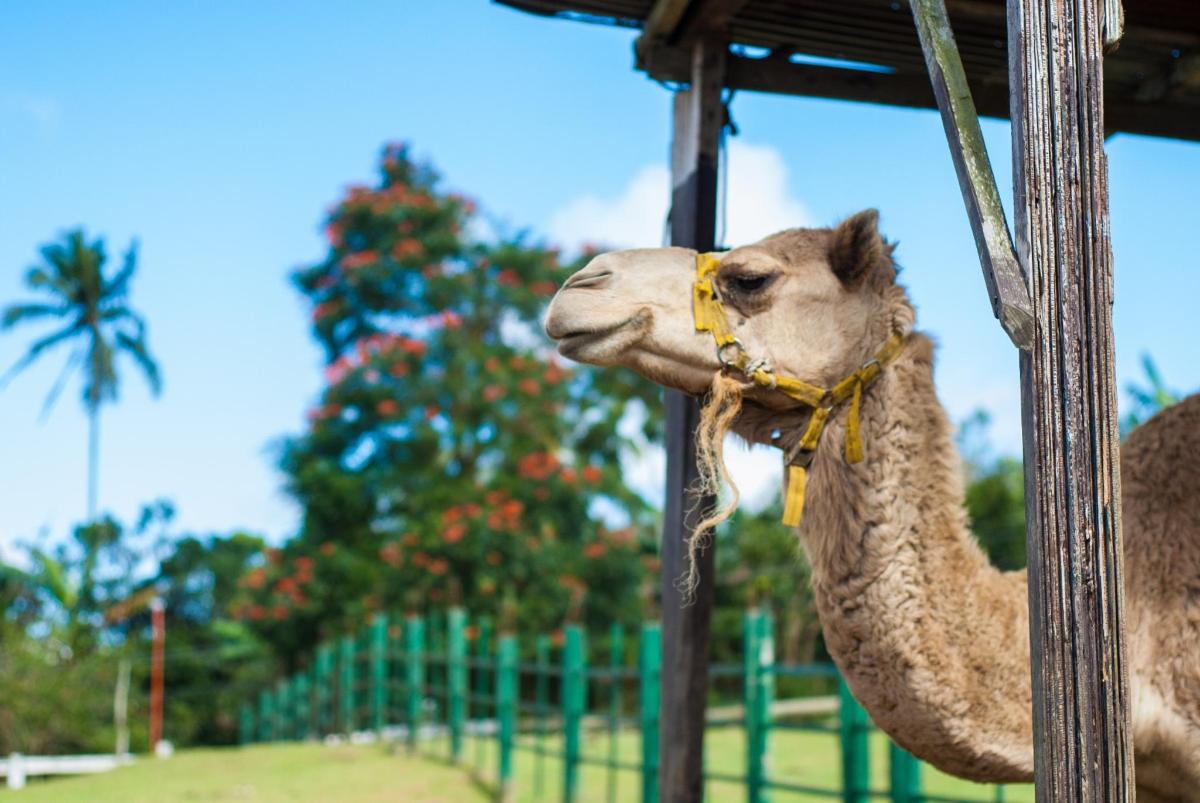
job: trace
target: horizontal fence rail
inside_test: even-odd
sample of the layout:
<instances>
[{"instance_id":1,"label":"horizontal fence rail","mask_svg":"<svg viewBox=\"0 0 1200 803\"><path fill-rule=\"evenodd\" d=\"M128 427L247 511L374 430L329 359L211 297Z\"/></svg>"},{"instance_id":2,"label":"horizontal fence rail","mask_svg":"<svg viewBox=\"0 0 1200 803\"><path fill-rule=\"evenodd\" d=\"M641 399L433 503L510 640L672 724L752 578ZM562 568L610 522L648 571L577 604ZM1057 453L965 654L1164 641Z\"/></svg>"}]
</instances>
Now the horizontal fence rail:
<instances>
[{"instance_id":1,"label":"horizontal fence rail","mask_svg":"<svg viewBox=\"0 0 1200 803\"><path fill-rule=\"evenodd\" d=\"M658 802L661 648L659 624L646 622L632 639L618 623L589 641L581 627L570 624L554 637L543 635L521 640L511 633L495 632L487 616L472 621L457 607L438 615L392 618L380 613L361 631L318 645L307 669L279 681L242 706L238 717L241 744L317 739L402 742L412 754L430 753L457 764L472 764L479 778L490 771L498 800L515 800L518 758L524 756L521 799L580 802L587 777L587 800ZM872 723L830 664L782 665L775 661L773 618L757 608L743 616L742 664L712 666L713 685L725 687L727 700L709 710L708 735L739 727L745 743L742 773L705 767L706 787L738 785L749 803L804 797L862 803L879 798L903 803L1004 800L1005 788L979 786L975 797L944 797L924 791L922 763L888 742L886 782L873 788L871 770ZM771 772L772 743L792 733L811 733L837 741L839 783L829 785ZM807 684L810 693L778 700L779 688ZM822 684L832 694L810 692Z\"/></svg>"}]
</instances>

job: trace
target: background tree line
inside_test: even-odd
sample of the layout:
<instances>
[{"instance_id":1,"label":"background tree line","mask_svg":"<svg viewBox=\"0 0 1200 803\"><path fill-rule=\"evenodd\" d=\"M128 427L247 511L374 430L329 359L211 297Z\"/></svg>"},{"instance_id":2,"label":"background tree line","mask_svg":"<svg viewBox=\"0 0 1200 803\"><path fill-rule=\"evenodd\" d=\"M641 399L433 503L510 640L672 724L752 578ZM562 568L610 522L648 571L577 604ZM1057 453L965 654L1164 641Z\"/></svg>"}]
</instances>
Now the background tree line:
<instances>
[{"instance_id":1,"label":"background tree line","mask_svg":"<svg viewBox=\"0 0 1200 803\"><path fill-rule=\"evenodd\" d=\"M149 661L149 598L158 595L167 603L166 736L178 743L228 744L236 735L235 711L245 692L278 674L307 666L317 641L363 625L375 611L423 612L459 603L523 634L556 631L567 621L598 630L618 621L631 627L658 614L657 514L627 482L622 467L660 434L659 391L628 372L608 372L560 363L540 334L539 315L561 281L591 255L565 261L558 252L482 217L472 200L444 189L434 169L413 159L406 146L388 145L372 182L349 187L327 214L325 258L294 273L293 282L311 309L311 334L323 351L325 384L303 430L282 438L276 451L285 486L303 510L297 531L275 547L247 532L194 535L175 532L171 504L156 501L130 526L95 513L57 544L25 543L20 558L0 568L0 751L43 753L109 750L113 745L112 692L121 659L131 663L133 747L144 750ZM157 390L160 372L147 347L145 322L128 304L137 251L131 248L118 272L106 274L103 243L73 232L45 249L25 284L43 298L6 308L2 324L51 321L57 328L37 339L13 372L61 345L68 353L63 376L82 370L84 410L95 423L103 404L117 399L116 356L127 355ZM742 612L748 604L767 605L775 612L782 660L790 663L825 659L802 553L773 506L758 513L740 512L719 535L714 661L737 661ZM964 421L959 438L974 529L995 563L1004 569L1024 566L1023 484L1020 461L990 452L985 415ZM1147 359L1147 385L1130 387L1129 427L1175 399Z\"/></svg>"}]
</instances>

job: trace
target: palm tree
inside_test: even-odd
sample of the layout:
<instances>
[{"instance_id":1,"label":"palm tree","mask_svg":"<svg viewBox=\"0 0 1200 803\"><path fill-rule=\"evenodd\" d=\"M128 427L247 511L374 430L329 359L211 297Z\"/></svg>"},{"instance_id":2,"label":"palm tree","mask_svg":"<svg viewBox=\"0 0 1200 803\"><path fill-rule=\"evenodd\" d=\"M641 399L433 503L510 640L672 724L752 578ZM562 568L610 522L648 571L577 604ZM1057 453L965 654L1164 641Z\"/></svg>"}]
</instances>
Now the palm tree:
<instances>
[{"instance_id":1,"label":"palm tree","mask_svg":"<svg viewBox=\"0 0 1200 803\"><path fill-rule=\"evenodd\" d=\"M30 268L25 277L27 287L42 297L36 301L12 304L0 314L0 330L6 330L19 323L49 320L57 324L54 331L37 339L19 361L0 379L0 387L45 353L64 345L71 349L62 371L51 389L44 404L43 414L52 406L67 379L77 367L82 367L83 388L82 399L89 421L88 495L87 500L88 522L95 522L98 475L99 414L102 404L116 400L118 384L115 362L118 353L131 357L144 374L154 395L161 390L160 370L147 349L145 321L127 305L130 281L137 267L136 241L128 248L121 269L112 276L105 276L106 254L102 238L88 243L83 229L76 229L40 249L42 263Z\"/></svg>"}]
</instances>

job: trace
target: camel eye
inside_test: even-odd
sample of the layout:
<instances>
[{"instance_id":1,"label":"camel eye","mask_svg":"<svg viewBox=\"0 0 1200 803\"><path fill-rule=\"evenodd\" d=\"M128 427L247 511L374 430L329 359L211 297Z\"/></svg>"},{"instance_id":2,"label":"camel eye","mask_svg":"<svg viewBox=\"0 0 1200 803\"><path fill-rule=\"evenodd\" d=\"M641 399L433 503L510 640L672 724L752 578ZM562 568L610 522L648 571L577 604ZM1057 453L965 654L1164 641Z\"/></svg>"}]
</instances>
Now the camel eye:
<instances>
[{"instance_id":1,"label":"camel eye","mask_svg":"<svg viewBox=\"0 0 1200 803\"><path fill-rule=\"evenodd\" d=\"M764 289L770 284L774 277L768 274L760 275L742 275L731 277L728 281L731 288L742 294L754 294Z\"/></svg>"}]
</instances>

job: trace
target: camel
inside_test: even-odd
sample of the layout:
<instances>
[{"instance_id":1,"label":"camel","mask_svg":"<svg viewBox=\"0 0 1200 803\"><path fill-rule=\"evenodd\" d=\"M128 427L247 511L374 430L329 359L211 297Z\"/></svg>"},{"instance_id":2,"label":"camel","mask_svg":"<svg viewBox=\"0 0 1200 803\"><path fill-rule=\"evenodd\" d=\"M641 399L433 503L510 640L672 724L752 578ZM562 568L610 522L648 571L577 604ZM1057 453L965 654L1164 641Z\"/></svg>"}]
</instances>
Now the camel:
<instances>
[{"instance_id":1,"label":"camel","mask_svg":"<svg viewBox=\"0 0 1200 803\"><path fill-rule=\"evenodd\" d=\"M1027 572L993 568L969 529L961 468L948 418L934 391L932 340L914 329L915 311L897 277L893 248L879 233L877 212L867 209L831 228L789 229L715 256L715 286L737 346L756 363L733 363L744 401L732 429L747 440L793 450L808 428L813 408L748 375L762 369L827 389L865 364L892 335L900 335L900 352L863 389L855 413L865 459L850 463L843 450L851 404L836 405L807 467L807 491L798 536L811 564L813 591L828 650L848 685L877 725L905 750L951 774L980 782L1029 782L1034 776ZM1121 450L1125 607L1136 780L1139 800L1200 800L1200 506L1200 393L1156 415L1129 435ZM685 248L655 248L603 253L566 281L549 306L544 327L562 355L582 363L630 368L661 385L704 398L730 358L707 331L698 331L692 302L699 255Z\"/></svg>"}]
</instances>

